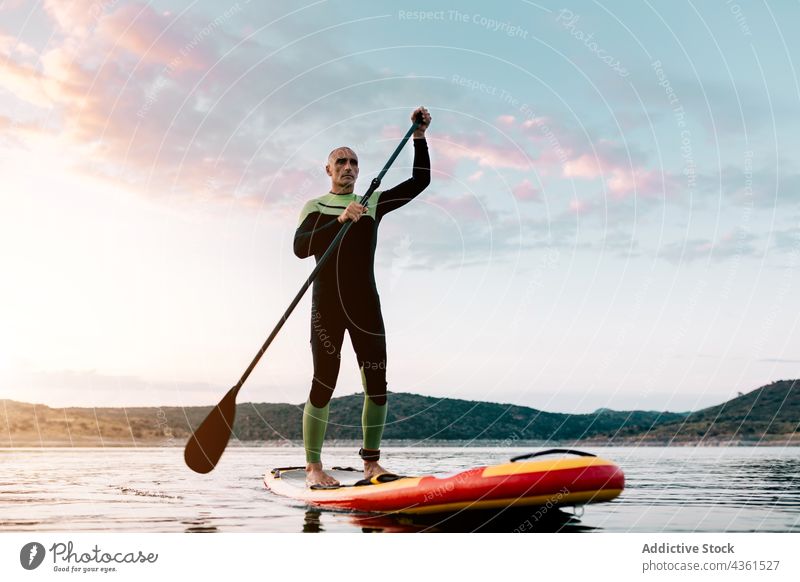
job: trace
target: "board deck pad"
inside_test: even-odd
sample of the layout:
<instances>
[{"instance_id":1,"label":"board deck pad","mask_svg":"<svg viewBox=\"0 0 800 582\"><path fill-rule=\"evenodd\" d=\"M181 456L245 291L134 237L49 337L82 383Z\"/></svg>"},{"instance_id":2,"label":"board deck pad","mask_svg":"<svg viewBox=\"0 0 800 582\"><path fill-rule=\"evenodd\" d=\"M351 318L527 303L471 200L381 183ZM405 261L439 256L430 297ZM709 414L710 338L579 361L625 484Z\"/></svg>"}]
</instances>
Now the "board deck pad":
<instances>
[{"instance_id":1,"label":"board deck pad","mask_svg":"<svg viewBox=\"0 0 800 582\"><path fill-rule=\"evenodd\" d=\"M324 471L340 483L340 487L313 490L333 490L344 487L352 487L364 479L363 471L359 471L355 469L348 468L335 467ZM281 479L287 484L300 489L307 489L305 481L306 475L305 468L300 467L296 468L285 469L281 471Z\"/></svg>"}]
</instances>

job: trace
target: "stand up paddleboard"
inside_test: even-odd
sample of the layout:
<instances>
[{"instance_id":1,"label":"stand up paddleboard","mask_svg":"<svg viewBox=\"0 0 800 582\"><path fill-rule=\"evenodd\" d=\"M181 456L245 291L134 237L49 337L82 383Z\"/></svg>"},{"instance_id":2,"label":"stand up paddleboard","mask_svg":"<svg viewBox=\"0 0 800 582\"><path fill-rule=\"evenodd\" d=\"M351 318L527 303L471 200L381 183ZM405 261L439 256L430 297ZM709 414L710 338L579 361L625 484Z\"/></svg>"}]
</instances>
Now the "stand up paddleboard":
<instances>
[{"instance_id":1,"label":"stand up paddleboard","mask_svg":"<svg viewBox=\"0 0 800 582\"><path fill-rule=\"evenodd\" d=\"M624 474L617 465L589 453L564 449L552 449L518 456L503 464L473 468L456 474L396 477L385 476L368 481L363 480L363 472L352 468L335 467L326 472L339 481L341 486L330 488L310 488L305 485L305 467L276 468L265 474L265 484L272 493L322 508L385 513L421 514L446 513L465 510L500 509L515 506L578 506L611 500L619 496L624 487ZM556 458L538 459L549 455L563 455Z\"/></svg>"}]
</instances>

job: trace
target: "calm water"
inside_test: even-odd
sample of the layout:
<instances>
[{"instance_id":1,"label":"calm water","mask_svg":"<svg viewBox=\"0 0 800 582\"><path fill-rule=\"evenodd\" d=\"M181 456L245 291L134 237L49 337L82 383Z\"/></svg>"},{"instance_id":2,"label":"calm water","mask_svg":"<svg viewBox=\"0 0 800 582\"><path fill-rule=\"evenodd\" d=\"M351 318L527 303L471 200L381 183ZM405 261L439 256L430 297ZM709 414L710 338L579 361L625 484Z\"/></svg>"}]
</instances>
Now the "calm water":
<instances>
[{"instance_id":1,"label":"calm water","mask_svg":"<svg viewBox=\"0 0 800 582\"><path fill-rule=\"evenodd\" d=\"M314 510L277 497L266 490L261 477L268 467L298 465L303 451L295 447L229 448L218 468L209 475L196 475L183 466L182 449L54 449L0 450L0 531L79 531L294 532L307 531L512 531L531 518L534 509L499 516L426 522ZM667 532L753 532L800 532L800 448L646 448L588 448L620 465L626 474L627 488L615 502L587 506L582 516L555 510L535 527L541 531ZM500 463L531 448L386 448L386 467L399 473L445 473L480 465ZM357 466L356 448L326 448L325 464Z\"/></svg>"}]
</instances>

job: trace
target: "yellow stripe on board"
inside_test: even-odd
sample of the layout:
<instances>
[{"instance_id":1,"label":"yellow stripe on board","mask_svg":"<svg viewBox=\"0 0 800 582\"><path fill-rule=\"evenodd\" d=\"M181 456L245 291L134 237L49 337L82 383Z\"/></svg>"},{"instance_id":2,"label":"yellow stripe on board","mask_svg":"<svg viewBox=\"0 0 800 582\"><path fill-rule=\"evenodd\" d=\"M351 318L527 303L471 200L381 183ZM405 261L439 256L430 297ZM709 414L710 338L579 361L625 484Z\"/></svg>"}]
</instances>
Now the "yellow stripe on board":
<instances>
[{"instance_id":1,"label":"yellow stripe on board","mask_svg":"<svg viewBox=\"0 0 800 582\"><path fill-rule=\"evenodd\" d=\"M582 457L584 458L566 459L558 459L522 462L509 463L487 467L482 473L482 477L504 476L580 468L615 465L611 462L597 457Z\"/></svg>"},{"instance_id":2,"label":"yellow stripe on board","mask_svg":"<svg viewBox=\"0 0 800 582\"><path fill-rule=\"evenodd\" d=\"M607 489L605 490L573 493L560 496L557 492L546 495L518 498L496 499L490 500L461 502L419 507L412 507L401 510L395 513L421 514L458 511L464 509L474 510L503 508L513 506L545 506L549 503L554 506L569 506L608 501L621 495L622 489Z\"/></svg>"}]
</instances>

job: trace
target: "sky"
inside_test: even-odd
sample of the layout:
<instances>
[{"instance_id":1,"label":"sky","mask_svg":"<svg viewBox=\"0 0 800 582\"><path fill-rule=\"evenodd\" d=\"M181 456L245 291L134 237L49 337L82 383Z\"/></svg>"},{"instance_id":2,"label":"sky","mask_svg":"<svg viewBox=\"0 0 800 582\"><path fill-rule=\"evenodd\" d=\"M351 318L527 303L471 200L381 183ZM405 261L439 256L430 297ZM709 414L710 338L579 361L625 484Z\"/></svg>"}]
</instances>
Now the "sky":
<instances>
[{"instance_id":1,"label":"sky","mask_svg":"<svg viewBox=\"0 0 800 582\"><path fill-rule=\"evenodd\" d=\"M375 271L387 330L389 391L526 405L553 412L588 412L598 408L695 411L777 380L800 377L800 205L800 83L793 55L800 55L800 41L790 25L800 17L798 3L674 2L395 2L101 1L0 2L0 397L57 406L207 405L215 403L237 381L311 270L314 262L294 257L292 239L303 202L329 191L323 163L331 148L348 143L358 152L362 169L356 192L364 192L408 127L411 110L424 104L434 117L428 133L433 183L417 199L381 222ZM304 403L312 376L309 336L310 295L305 297L245 385L238 401ZM336 396L361 391L355 356L347 340ZM412 149L407 147L382 182L388 188L410 176Z\"/></svg>"}]
</instances>

